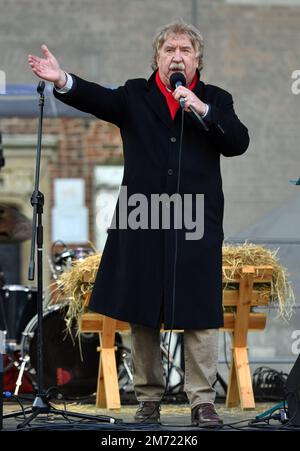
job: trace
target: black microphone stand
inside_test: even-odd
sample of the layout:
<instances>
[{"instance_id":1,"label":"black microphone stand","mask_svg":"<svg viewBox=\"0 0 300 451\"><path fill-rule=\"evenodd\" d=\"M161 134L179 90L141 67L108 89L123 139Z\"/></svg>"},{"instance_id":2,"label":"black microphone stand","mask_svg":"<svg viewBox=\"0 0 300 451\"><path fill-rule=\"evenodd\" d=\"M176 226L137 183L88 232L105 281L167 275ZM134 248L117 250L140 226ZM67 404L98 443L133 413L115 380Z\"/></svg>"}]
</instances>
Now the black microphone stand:
<instances>
[{"instance_id":1,"label":"black microphone stand","mask_svg":"<svg viewBox=\"0 0 300 451\"><path fill-rule=\"evenodd\" d=\"M39 95L39 111L38 134L36 157L35 179L34 188L31 198L31 204L33 208L31 251L28 275L28 280L34 280L35 272L35 242L37 245L37 343L37 392L32 407L28 409L24 409L24 412L30 414L27 418L16 427L19 429L25 428L35 418L40 414L52 414L61 415L66 418L69 417L112 423L121 421L107 416L99 416L89 415L55 409L49 404L50 394L46 392L44 388L43 359L43 227L42 218L44 202L44 195L39 190L42 133L45 81L40 81L37 88ZM19 416L20 412L14 412L3 416L3 418L7 418ZM50 428L53 428L53 423Z\"/></svg>"},{"instance_id":2,"label":"black microphone stand","mask_svg":"<svg viewBox=\"0 0 300 451\"><path fill-rule=\"evenodd\" d=\"M44 101L44 95L45 81L40 81L37 88L39 95L39 112L38 135L35 176L35 183L34 190L31 197L31 204L33 208L32 235L31 242L31 251L28 275L29 280L34 280L35 272L35 242L37 245L37 268L38 272L37 279L37 313L38 317L37 336L37 365L37 372L38 392L33 404L33 418L40 412L43 413L48 412L49 407L44 396L43 389L43 339L43 326L42 322L43 312L43 270L42 266L43 262L43 229L42 218L44 202L44 195L39 190L41 151L42 129ZM24 422L24 426L30 421Z\"/></svg>"}]
</instances>

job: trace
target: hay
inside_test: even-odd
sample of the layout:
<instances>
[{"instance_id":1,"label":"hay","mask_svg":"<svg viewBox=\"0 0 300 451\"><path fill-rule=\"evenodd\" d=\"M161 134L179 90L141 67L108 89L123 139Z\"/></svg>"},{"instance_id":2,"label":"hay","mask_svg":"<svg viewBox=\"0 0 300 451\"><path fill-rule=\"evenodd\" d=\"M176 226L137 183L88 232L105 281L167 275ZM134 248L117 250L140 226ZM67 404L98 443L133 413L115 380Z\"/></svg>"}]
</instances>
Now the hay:
<instances>
[{"instance_id":1,"label":"hay","mask_svg":"<svg viewBox=\"0 0 300 451\"><path fill-rule=\"evenodd\" d=\"M224 285L224 289L237 289L235 285L230 283L234 273L241 272L243 266L247 265L260 266L273 266L273 276L271 284L271 303L278 308L279 316L285 320L289 320L292 315L295 302L293 290L289 281L287 271L279 262L277 255L278 250L273 252L263 247L249 243L244 243L243 245L237 246L223 246L223 271L224 275L228 282ZM70 271L63 273L59 281L58 286L62 300L66 297L70 298L68 305L68 309L65 320L66 320L67 329L71 331L72 325L86 309L85 301L88 294L92 291L93 285L92 281L94 280L100 263L101 254L97 253L82 260L74 262ZM224 269L225 266L230 266L229 270Z\"/></svg>"},{"instance_id":2,"label":"hay","mask_svg":"<svg viewBox=\"0 0 300 451\"><path fill-rule=\"evenodd\" d=\"M93 280L95 279L101 258L101 253L97 253L82 260L76 261L72 264L72 268L61 275L59 280L56 282L57 286L54 291L59 290L59 294L57 301L63 300L67 297L68 299L67 312L65 317L66 327L72 337L72 331L74 324L74 319L77 323L78 318L84 311L86 307L85 302L87 297L91 292L93 288ZM76 333L79 334L78 327Z\"/></svg>"},{"instance_id":3,"label":"hay","mask_svg":"<svg viewBox=\"0 0 300 451\"><path fill-rule=\"evenodd\" d=\"M241 274L242 267L246 265L253 266L273 266L273 274L270 286L271 293L270 298L271 304L276 306L278 309L278 316L287 322L292 317L295 301L294 293L290 282L288 279L287 269L280 264L277 254L279 249L272 251L264 247L246 242L239 246L223 246L223 257L222 261L223 267L223 276L228 280L228 284L230 284L230 280L236 272ZM265 289L265 285L259 284L255 289ZM229 270L224 268L224 267L230 266ZM224 288L228 289L227 283ZM232 288L232 284L229 288Z\"/></svg>"}]
</instances>

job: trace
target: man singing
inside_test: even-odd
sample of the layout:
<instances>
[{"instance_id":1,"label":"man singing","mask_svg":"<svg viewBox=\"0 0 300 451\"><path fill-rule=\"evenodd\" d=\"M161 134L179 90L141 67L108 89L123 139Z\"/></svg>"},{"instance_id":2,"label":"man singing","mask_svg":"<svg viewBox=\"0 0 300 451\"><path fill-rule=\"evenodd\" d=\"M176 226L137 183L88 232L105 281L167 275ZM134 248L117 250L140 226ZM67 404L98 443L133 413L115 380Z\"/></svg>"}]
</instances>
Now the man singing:
<instances>
[{"instance_id":1,"label":"man singing","mask_svg":"<svg viewBox=\"0 0 300 451\"><path fill-rule=\"evenodd\" d=\"M91 309L105 315L130 323L132 334L132 354L135 392L139 405L134 420L138 422L160 422L160 405L165 386L160 349L160 329L162 322L165 329L184 329L185 388L191 407L191 423L200 427L221 427L222 421L214 408L215 392L213 386L216 376L218 340L218 328L223 327L222 289L223 195L220 168L220 154L229 157L244 154L249 144L248 131L234 112L232 96L221 88L203 83L200 76L203 65L203 39L197 28L183 22L177 22L163 27L154 37L153 48L152 74L149 79L132 79L116 89L109 89L65 72L45 45L42 46L43 59L29 54L28 61L33 71L38 77L54 83L54 96L64 103L116 125L120 128L124 152L124 174L121 188L126 187L128 198L136 193L143 194L148 201L153 194L184 197L187 193L194 196L200 193L204 195L204 233L200 239L186 239L186 227L176 228L172 220L169 228L160 227L112 227L109 232L98 273L90 304ZM174 89L169 79L175 73L183 75L186 82ZM163 202L162 208L173 210L171 203ZM194 197L191 205L194 213L196 205ZM128 215L133 211L128 207Z\"/></svg>"}]
</instances>

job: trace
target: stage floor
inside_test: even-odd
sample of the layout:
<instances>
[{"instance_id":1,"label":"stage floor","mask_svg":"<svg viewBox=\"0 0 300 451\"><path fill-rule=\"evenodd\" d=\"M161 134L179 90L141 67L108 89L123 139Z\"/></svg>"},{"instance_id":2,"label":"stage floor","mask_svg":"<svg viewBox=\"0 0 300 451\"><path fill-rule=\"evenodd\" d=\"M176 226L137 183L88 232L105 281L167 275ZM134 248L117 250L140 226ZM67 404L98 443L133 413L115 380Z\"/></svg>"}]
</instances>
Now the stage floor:
<instances>
[{"instance_id":1,"label":"stage floor","mask_svg":"<svg viewBox=\"0 0 300 451\"><path fill-rule=\"evenodd\" d=\"M92 415L93 419L89 421L88 428L94 430L107 430L109 427L113 429L116 425L105 421L105 419L114 418L123 422L116 424L126 426L127 431L131 429L137 431L140 426L134 423L134 416L137 406L133 405L122 406L120 410L97 409L93 404L81 404L77 402L68 402L65 407L67 411L76 413ZM163 404L161 410L161 426L156 426L149 424L142 424L142 431L164 430L177 431L192 431L200 428L195 428L190 425L190 407L186 404ZM250 420L255 418L259 414L275 406L276 402L272 403L258 403L255 410L247 411L243 411L239 408L227 409L224 404L215 404L219 414L222 417L226 430L238 430L241 426L243 429L248 426L248 421L243 422L243 420ZM52 429L56 424L60 428L65 425L64 430L73 430L77 428L82 429L84 423L79 423L80 419L70 418L70 423L60 415L58 416L51 414L39 414L37 419L31 422L31 426L35 428L40 426L43 430ZM14 431L23 419L22 414L17 418L8 418L3 420L3 431ZM21 411L20 406L12 401L6 401L4 404L4 415L12 412ZM64 409L64 404L53 404L56 409ZM32 404L28 402L24 403L24 408L30 408ZM283 425L278 421L271 423L276 426L280 427ZM97 416L101 418L97 422ZM232 424L237 422L241 423Z\"/></svg>"}]
</instances>

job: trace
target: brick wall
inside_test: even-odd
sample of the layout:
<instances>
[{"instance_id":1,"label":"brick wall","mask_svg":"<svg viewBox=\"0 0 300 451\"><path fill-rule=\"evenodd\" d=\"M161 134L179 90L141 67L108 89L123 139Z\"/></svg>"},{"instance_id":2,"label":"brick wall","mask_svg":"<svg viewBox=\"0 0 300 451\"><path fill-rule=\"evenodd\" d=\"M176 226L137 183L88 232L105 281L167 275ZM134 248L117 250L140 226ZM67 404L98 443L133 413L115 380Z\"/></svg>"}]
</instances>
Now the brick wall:
<instances>
[{"instance_id":1,"label":"brick wall","mask_svg":"<svg viewBox=\"0 0 300 451\"><path fill-rule=\"evenodd\" d=\"M90 239L95 241L94 228L93 187L93 169L95 165L121 163L122 161L122 147L118 128L108 123L94 119L76 118L57 118L53 119L45 118L43 125L43 133L58 136L58 147L50 164L49 170L51 187L52 188L54 179L62 177L65 178L84 178L86 186L86 205L89 209ZM37 119L11 118L9 119L0 119L0 130L5 134L35 134L37 129ZM51 198L49 203L53 206L53 188L51 191Z\"/></svg>"}]
</instances>

